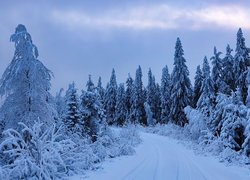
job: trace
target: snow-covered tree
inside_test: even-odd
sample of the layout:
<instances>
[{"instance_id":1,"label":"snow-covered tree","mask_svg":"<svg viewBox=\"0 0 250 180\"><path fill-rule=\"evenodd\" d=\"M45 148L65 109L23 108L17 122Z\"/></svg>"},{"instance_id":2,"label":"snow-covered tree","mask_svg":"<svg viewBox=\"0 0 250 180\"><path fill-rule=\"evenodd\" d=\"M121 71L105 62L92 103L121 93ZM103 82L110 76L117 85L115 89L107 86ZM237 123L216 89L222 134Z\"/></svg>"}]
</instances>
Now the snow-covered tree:
<instances>
[{"instance_id":1,"label":"snow-covered tree","mask_svg":"<svg viewBox=\"0 0 250 180\"><path fill-rule=\"evenodd\" d=\"M202 72L203 74L204 80L203 78L201 89L201 94L199 99L197 103L197 108L201 110L205 116L205 117L209 117L215 104L215 96L214 83L210 75L210 67L206 56L205 55L203 62Z\"/></svg>"},{"instance_id":2,"label":"snow-covered tree","mask_svg":"<svg viewBox=\"0 0 250 180\"><path fill-rule=\"evenodd\" d=\"M231 54L232 50L233 51L229 45L227 45L226 50L226 54L224 58L222 60L223 65L222 78L225 83L226 83L229 88L229 89L225 92L228 93L227 91L231 91L229 92L230 94L231 92L236 90L236 81L234 73L233 64L234 66L234 59L232 55Z\"/></svg>"},{"instance_id":3,"label":"snow-covered tree","mask_svg":"<svg viewBox=\"0 0 250 180\"><path fill-rule=\"evenodd\" d=\"M133 93L132 100L133 98L133 103L131 108L130 121L133 123L140 123L146 125L147 125L147 121L146 114L144 107L145 98L144 89L142 81L142 71L140 65L136 71L136 74L134 84Z\"/></svg>"},{"instance_id":4,"label":"snow-covered tree","mask_svg":"<svg viewBox=\"0 0 250 180\"><path fill-rule=\"evenodd\" d=\"M82 91L81 99L82 115L82 121L84 128L85 133L90 137L93 142L97 140L98 133L99 133L101 128L106 125L106 116L104 112L103 106L98 97L98 94L94 92L86 91Z\"/></svg>"},{"instance_id":5,"label":"snow-covered tree","mask_svg":"<svg viewBox=\"0 0 250 180\"><path fill-rule=\"evenodd\" d=\"M161 88L159 84L157 83L155 83L155 89L154 104L153 109L155 118L157 122L158 124L158 122L162 122L161 119L161 111L162 113L161 104Z\"/></svg>"},{"instance_id":6,"label":"snow-covered tree","mask_svg":"<svg viewBox=\"0 0 250 180\"><path fill-rule=\"evenodd\" d=\"M104 105L106 112L107 116L107 120L109 124L113 124L114 123L115 115L116 98L117 96L117 85L115 71L113 68L111 76L110 81L107 86L104 97Z\"/></svg>"},{"instance_id":7,"label":"snow-covered tree","mask_svg":"<svg viewBox=\"0 0 250 180\"><path fill-rule=\"evenodd\" d=\"M155 119L153 117L153 113L152 113L150 105L149 106L148 102L145 102L144 105L145 110L147 117L147 124L148 126L152 126L155 125Z\"/></svg>"},{"instance_id":8,"label":"snow-covered tree","mask_svg":"<svg viewBox=\"0 0 250 180\"><path fill-rule=\"evenodd\" d=\"M242 103L238 94L233 92L231 96L227 98L223 97L224 98L220 98L220 100L217 105L221 107L221 109L217 109L217 111L221 111L222 113L220 116L221 119L218 125L218 126L217 130L223 143L225 147L228 147L236 151L242 150L242 146L245 138L244 137L244 132L245 128L244 125L246 113L246 109L244 105Z\"/></svg>"},{"instance_id":9,"label":"snow-covered tree","mask_svg":"<svg viewBox=\"0 0 250 180\"><path fill-rule=\"evenodd\" d=\"M89 78L86 85L87 89L87 91L94 92L95 88L94 84L92 80L91 75L89 75Z\"/></svg>"},{"instance_id":10,"label":"snow-covered tree","mask_svg":"<svg viewBox=\"0 0 250 180\"><path fill-rule=\"evenodd\" d=\"M148 76L148 80L147 93L146 92L147 98L146 96L147 105L150 107L153 114L153 118L159 121L160 119L161 110L160 103L160 90L157 86L155 82L155 78L152 74L151 69L149 69Z\"/></svg>"},{"instance_id":11,"label":"snow-covered tree","mask_svg":"<svg viewBox=\"0 0 250 180\"><path fill-rule=\"evenodd\" d=\"M131 112L131 108L133 103L133 97L132 99L133 94L134 84L132 77L131 78L130 74L128 74L128 77L126 81L126 98L125 96L126 100L125 98L126 108L127 113L126 118L126 120L129 120Z\"/></svg>"},{"instance_id":12,"label":"snow-covered tree","mask_svg":"<svg viewBox=\"0 0 250 180\"><path fill-rule=\"evenodd\" d=\"M0 94L5 97L5 101L3 105L0 110L0 121L3 121L7 129L9 127L15 128L20 121L28 125L32 125L34 120L38 120L38 119L46 125L51 125L54 121L54 117L57 117L56 111L52 102L52 97L49 92L51 86L50 82L52 75L51 71L46 68L41 61L37 59L38 55L38 51L37 47L33 44L31 36L27 31L24 25L19 24L16 28L15 33L11 36L10 40L15 43L15 51L14 56L11 62L7 68L4 72L2 77L0 81Z\"/></svg>"},{"instance_id":13,"label":"snow-covered tree","mask_svg":"<svg viewBox=\"0 0 250 180\"><path fill-rule=\"evenodd\" d=\"M66 104L64 95L63 97L62 94L64 90L62 87L58 93L56 93L55 99L55 103L56 109L58 116L59 119L58 119L56 124L59 125L60 125L62 121L61 121L64 117L66 109Z\"/></svg>"},{"instance_id":14,"label":"snow-covered tree","mask_svg":"<svg viewBox=\"0 0 250 180\"><path fill-rule=\"evenodd\" d=\"M197 105L197 103L199 99L202 92L201 91L202 83L204 78L202 74L202 72L200 68L200 64L199 66L198 64L195 77L194 87L194 91L193 104L195 108Z\"/></svg>"},{"instance_id":15,"label":"snow-covered tree","mask_svg":"<svg viewBox=\"0 0 250 180\"><path fill-rule=\"evenodd\" d=\"M80 106L80 102L76 87L74 81L71 85L70 83L68 90L66 92L66 107L64 121L65 126L67 131L69 130L75 132L79 132L81 128L80 127L81 119Z\"/></svg>"},{"instance_id":16,"label":"snow-covered tree","mask_svg":"<svg viewBox=\"0 0 250 180\"><path fill-rule=\"evenodd\" d=\"M103 103L103 101L105 90L102 85L102 81L100 76L98 79L98 84L96 88L99 95L100 97L100 99Z\"/></svg>"},{"instance_id":17,"label":"snow-covered tree","mask_svg":"<svg viewBox=\"0 0 250 180\"><path fill-rule=\"evenodd\" d=\"M167 65L162 69L161 86L161 117L161 121L162 123L166 123L169 121L168 117L169 119L170 105L171 107L170 100L170 91L171 83L170 76L169 74Z\"/></svg>"},{"instance_id":18,"label":"snow-covered tree","mask_svg":"<svg viewBox=\"0 0 250 180\"><path fill-rule=\"evenodd\" d=\"M211 58L212 62L212 72L211 77L214 83L214 88L216 95L218 92L222 93L230 93L229 87L227 85L223 80L222 78L223 72L223 65L221 57L220 59L221 52L218 52L216 47L214 47L214 54ZM229 89L229 92L228 91Z\"/></svg>"},{"instance_id":19,"label":"snow-covered tree","mask_svg":"<svg viewBox=\"0 0 250 180\"><path fill-rule=\"evenodd\" d=\"M245 44L245 38L243 37L243 33L241 29L242 28L240 28L237 33L237 41L234 59L234 71L236 82L237 87L239 87L242 95L243 102L245 103L247 95L247 86L246 81L247 71L247 67L249 64L250 59L249 54L249 52Z\"/></svg>"},{"instance_id":20,"label":"snow-covered tree","mask_svg":"<svg viewBox=\"0 0 250 180\"><path fill-rule=\"evenodd\" d=\"M184 53L181 42L179 38L177 38L175 49L174 62L174 68L172 73L171 76L172 85L171 90L171 102L170 117L172 122L181 126L184 126L187 121L186 114L185 116L184 109L185 107L191 104L192 92L192 88L190 80L188 76L189 76L189 72L187 67L185 63L186 61L184 57L183 58Z\"/></svg>"},{"instance_id":21,"label":"snow-covered tree","mask_svg":"<svg viewBox=\"0 0 250 180\"><path fill-rule=\"evenodd\" d=\"M118 87L117 94L116 108L115 123L121 126L122 125L125 123L127 113L126 108L126 97L124 84L120 84Z\"/></svg>"},{"instance_id":22,"label":"snow-covered tree","mask_svg":"<svg viewBox=\"0 0 250 180\"><path fill-rule=\"evenodd\" d=\"M55 179L60 178L62 174L66 174L67 170L65 164L63 160L63 152L65 149L65 143L70 143L66 141L68 140L59 141L59 136L58 131L56 131L55 125L43 127L44 125L38 122L34 122L33 126L29 127L22 123L18 123L21 127L21 132L15 130L11 128L4 131L5 138L3 140L0 145L0 153L2 165L4 170L6 170L7 174L5 178L10 179ZM46 128L46 131L41 130Z\"/></svg>"}]
</instances>

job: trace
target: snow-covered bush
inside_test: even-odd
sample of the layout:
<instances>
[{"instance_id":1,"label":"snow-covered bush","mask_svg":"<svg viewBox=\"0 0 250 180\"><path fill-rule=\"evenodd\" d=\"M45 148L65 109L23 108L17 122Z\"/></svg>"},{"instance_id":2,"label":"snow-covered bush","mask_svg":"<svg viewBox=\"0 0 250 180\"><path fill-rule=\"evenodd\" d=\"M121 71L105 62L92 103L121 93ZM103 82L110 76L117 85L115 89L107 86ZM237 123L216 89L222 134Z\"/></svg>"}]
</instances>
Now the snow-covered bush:
<instances>
[{"instance_id":1,"label":"snow-covered bush","mask_svg":"<svg viewBox=\"0 0 250 180\"><path fill-rule=\"evenodd\" d=\"M65 165L62 158L60 153L63 149L62 143L60 141L56 141L58 135L55 131L55 126L53 126L45 132L42 132L42 128L43 124L37 122L30 128L22 123L18 124L24 128L19 132L13 129L8 129L3 132L5 138L0 145L0 153L2 158L3 170L7 171L9 179L54 179L60 176L61 173L65 173Z\"/></svg>"},{"instance_id":2,"label":"snow-covered bush","mask_svg":"<svg viewBox=\"0 0 250 180\"><path fill-rule=\"evenodd\" d=\"M184 110L185 113L189 122L185 127L184 131L189 132L190 136L193 140L197 140L202 136L204 135L204 131L206 131L207 127L205 119L203 114L198 110L194 109L189 106L187 106Z\"/></svg>"}]
</instances>

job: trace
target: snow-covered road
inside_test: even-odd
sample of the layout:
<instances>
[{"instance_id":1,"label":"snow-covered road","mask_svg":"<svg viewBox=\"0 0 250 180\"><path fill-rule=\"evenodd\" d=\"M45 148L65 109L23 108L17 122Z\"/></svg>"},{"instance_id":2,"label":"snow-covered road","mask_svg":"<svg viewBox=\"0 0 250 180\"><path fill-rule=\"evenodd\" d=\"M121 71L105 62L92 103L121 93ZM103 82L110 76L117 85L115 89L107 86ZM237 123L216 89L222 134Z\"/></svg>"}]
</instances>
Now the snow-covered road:
<instances>
[{"instance_id":1,"label":"snow-covered road","mask_svg":"<svg viewBox=\"0 0 250 180\"><path fill-rule=\"evenodd\" d=\"M79 176L71 179L84 179L86 178L90 180L250 180L250 172L248 169L233 166L227 167L222 163L212 157L207 157L195 155L193 151L185 148L182 144L178 144L177 141L170 138L148 133L141 133L141 137L143 141L136 149L136 155L117 158L102 163L103 169L95 171L90 171L85 175L81 177Z\"/></svg>"}]
</instances>

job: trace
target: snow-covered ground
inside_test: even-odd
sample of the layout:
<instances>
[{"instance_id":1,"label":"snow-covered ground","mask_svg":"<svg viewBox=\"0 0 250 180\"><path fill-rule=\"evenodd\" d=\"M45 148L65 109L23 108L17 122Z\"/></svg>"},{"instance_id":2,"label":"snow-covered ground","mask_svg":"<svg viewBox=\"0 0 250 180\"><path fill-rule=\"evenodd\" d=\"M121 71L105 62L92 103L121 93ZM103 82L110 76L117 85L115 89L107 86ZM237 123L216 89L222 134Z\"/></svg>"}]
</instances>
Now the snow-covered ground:
<instances>
[{"instance_id":1,"label":"snow-covered ground","mask_svg":"<svg viewBox=\"0 0 250 180\"><path fill-rule=\"evenodd\" d=\"M161 136L154 134L140 132L143 141L136 149L136 154L132 156L124 156L106 161L101 164L102 168L95 171L88 171L85 175L72 177L71 180L80 180L84 179L95 180L169 180L238 180L250 180L250 170L246 168L233 166L227 166L212 157L206 157L198 155L195 155L193 151L188 149L181 144L179 144L177 140L172 139L168 137Z\"/></svg>"}]
</instances>

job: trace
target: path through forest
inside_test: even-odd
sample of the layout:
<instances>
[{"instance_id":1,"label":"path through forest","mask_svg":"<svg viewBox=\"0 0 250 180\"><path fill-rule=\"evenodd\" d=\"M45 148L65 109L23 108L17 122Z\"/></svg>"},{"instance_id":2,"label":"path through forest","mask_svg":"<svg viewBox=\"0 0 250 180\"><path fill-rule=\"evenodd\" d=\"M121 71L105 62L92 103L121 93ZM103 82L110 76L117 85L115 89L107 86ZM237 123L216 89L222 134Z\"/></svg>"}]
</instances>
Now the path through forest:
<instances>
[{"instance_id":1,"label":"path through forest","mask_svg":"<svg viewBox=\"0 0 250 180\"><path fill-rule=\"evenodd\" d=\"M244 168L232 166L227 167L224 163L220 163L214 158L195 155L193 151L188 149L181 144L179 144L176 140L166 137L148 133L141 133L141 137L143 141L136 149L136 154L132 156L125 156L109 160L101 164L103 168L96 171L89 171L86 175L73 177L74 180L80 179L99 180L250 180L250 170Z\"/></svg>"}]
</instances>

